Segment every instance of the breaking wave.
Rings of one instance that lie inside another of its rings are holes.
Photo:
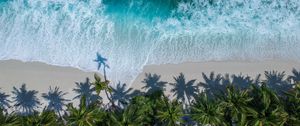
[[[300,60],[300,0],[232,0],[228,1],[220,0],[101,0],[3,0],[0,3],[0,60],[15,59],[26,61],[39,61],[56,65],[74,67],[89,71],[97,71],[97,65],[94,61],[97,52],[106,57],[110,68],[107,72],[109,78],[115,81],[119,80],[129,83],[140,73],[145,65],[188,62],[233,60],[259,60],[279,58],[286,59]]]

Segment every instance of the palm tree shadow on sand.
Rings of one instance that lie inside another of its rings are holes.
[[[204,81],[205,82],[200,82],[199,85],[200,86],[204,88],[205,90],[205,91],[209,97],[211,97],[218,92],[225,89],[224,85],[222,85],[222,78],[221,74],[214,75],[216,74],[213,72],[212,71],[208,77],[206,74],[202,73],[202,74]],[[228,75],[227,79],[225,79],[223,83],[230,83],[229,77]]]
[[[145,74],[146,78],[141,82],[145,84],[147,84],[143,87],[141,88],[147,90],[146,92],[149,94],[150,94],[159,90],[164,91],[167,83],[168,82],[160,81],[161,76],[156,74],[147,73]]]
[[[291,84],[299,83],[300,81],[300,69],[298,72],[295,68],[292,70],[292,74],[294,75],[289,75],[287,79]]]
[[[260,79],[259,81],[261,75],[259,74],[254,80],[249,76],[247,75],[245,76],[241,74],[237,75],[233,74],[232,77],[231,75],[232,81],[228,80],[230,81],[226,81],[231,83],[224,83],[224,82],[223,80],[223,84],[227,86],[227,85],[232,84],[233,86],[243,90],[248,89],[252,84],[257,85],[259,85],[260,81]],[[222,79],[225,80],[225,78]]]
[[[73,98],[74,99],[82,99],[80,98],[85,97],[85,101],[87,106],[90,105],[90,104],[102,99],[102,98],[95,93],[95,89],[90,81],[89,77],[88,79],[87,77],[85,82],[78,82],[80,83],[76,82],[75,85],[76,83],[76,88],[73,89],[74,92],[78,94],[78,95]]]
[[[110,69],[109,68],[109,67],[107,63],[105,62],[107,62],[107,58],[104,58],[101,54],[97,52],[96,56],[97,56],[95,60],[93,61],[96,62],[98,64],[98,68],[96,69],[100,70],[100,69],[103,65],[103,70],[104,82],[101,82],[101,78],[96,74],[94,75],[96,80],[95,84],[94,82],[95,89],[98,95],[102,90],[105,92],[107,98],[112,105],[110,106],[115,107],[113,100],[111,98],[112,94],[111,93],[111,86],[109,86],[110,82],[111,81],[107,80],[106,72],[106,68]]]
[[[50,110],[56,112],[61,118],[61,116],[60,112],[63,111],[63,107],[66,106],[66,102],[71,101],[63,98],[67,93],[65,93],[59,90],[59,87],[55,87],[54,89],[50,87],[49,86],[49,91],[47,93],[43,93],[42,96],[48,103],[47,108],[47,110]]]
[[[257,85],[259,85],[260,81],[260,73],[254,80],[249,76],[245,76],[241,74],[237,75],[234,74],[230,76],[229,74],[226,74],[223,76],[220,74],[215,75],[214,71],[209,74],[209,76],[203,73],[202,74],[204,81],[199,83],[199,86],[202,86],[205,90],[205,91],[209,98],[210,97],[211,97],[222,92],[225,92],[227,86],[232,85],[235,87],[243,90],[249,88],[252,84]]]
[[[198,89],[194,84],[196,80],[197,79],[190,80],[188,81],[187,82],[183,73],[180,73],[180,75],[176,77],[173,77],[175,81],[175,83],[170,83],[173,87],[171,90],[171,92],[175,93],[173,95],[177,97],[177,99],[182,101],[184,103],[188,102],[190,106],[191,104],[191,100],[197,95]]]
[[[15,103],[14,105],[17,111],[18,112],[22,115],[29,115],[34,113],[40,104],[39,100],[36,95],[37,95],[38,91],[32,90],[27,90],[26,85],[27,84],[22,84],[21,88],[18,89],[15,87],[13,87],[12,95],[13,93],[14,97],[12,97],[14,103]]]
[[[273,90],[279,94],[280,95],[281,95],[285,92],[289,91],[293,88],[293,84],[289,83],[288,80],[285,79],[285,72],[271,71],[265,71],[265,76],[266,80],[263,81],[264,85],[265,83],[267,87]]]
[[[97,54],[97,56],[95,60],[94,61],[95,63],[96,61],[98,65],[97,69],[100,70],[100,69],[103,65],[103,73],[105,81],[107,80],[106,73],[106,68],[109,69],[110,68],[106,62],[107,62],[107,58],[105,58],[102,56],[101,55],[101,54],[97,52],[96,56]]]
[[[0,110],[3,110],[7,112],[6,110],[11,106],[9,105],[11,102],[12,101],[8,100],[8,98],[10,95],[5,94],[7,93],[1,92],[0,93]]]
[[[115,88],[112,88],[112,100],[116,102],[117,102],[117,104],[119,107],[123,107],[127,105],[129,102],[130,98],[137,95],[136,92],[132,92],[133,90],[133,88],[128,88],[127,90],[127,86],[124,82],[122,85],[120,81],[116,86]]]

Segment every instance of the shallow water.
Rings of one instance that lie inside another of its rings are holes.
[[[89,71],[97,71],[97,63],[93,62],[97,52],[107,58],[110,67],[107,71],[108,77],[112,80],[130,83],[141,71],[144,66],[150,64],[158,64],[205,61],[244,60],[285,59],[300,60],[300,0],[232,0],[228,1],[216,0],[104,0],[0,0],[0,60],[15,59],[26,61],[40,61],[50,64],[75,67]]]

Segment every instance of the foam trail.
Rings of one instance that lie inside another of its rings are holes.
[[[215,0],[192,0],[188,1],[172,0],[105,0],[101,1],[97,0],[13,0],[0,2],[0,60],[15,59],[26,61],[39,61],[54,65],[69,66],[95,72],[97,64],[93,61],[96,57],[97,51],[107,58],[110,66],[108,77],[114,81],[120,80],[129,83],[139,74],[144,66],[150,64],[157,64],[206,61],[239,60],[259,60],[279,58],[284,59],[300,60],[300,0],[294,0],[285,1],[279,0],[233,0],[229,1]]]

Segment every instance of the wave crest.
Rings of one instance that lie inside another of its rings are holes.
[[[93,62],[98,52],[107,57],[111,69],[107,70],[109,78],[115,81],[119,80],[130,83],[141,71],[144,65],[154,64],[177,63],[195,61],[226,60],[257,60],[277,58],[299,60],[300,54],[299,30],[300,26],[300,3],[296,0],[283,1],[277,0],[234,0],[230,1],[214,0],[195,0],[187,1],[171,0],[163,1],[159,0],[143,1],[125,0],[120,1],[112,0],[106,0],[102,1],[92,0],[79,1],[75,0],[58,1],[46,0],[14,0],[0,3],[0,59],[17,59],[27,61],[41,61],[50,64],[75,67],[95,72],[97,64]]]

